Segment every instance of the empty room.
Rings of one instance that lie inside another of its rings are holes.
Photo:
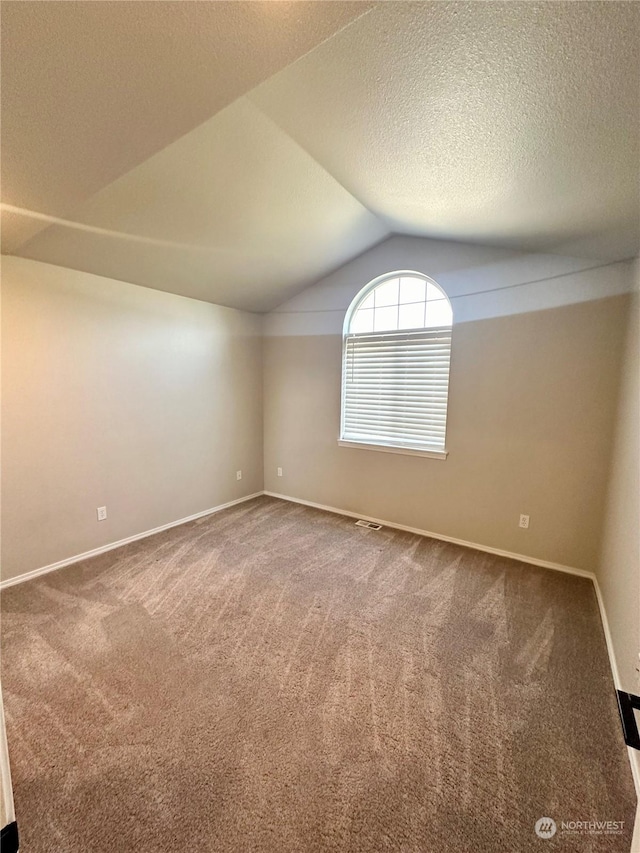
[[[1,579],[0,824],[2,853],[566,853],[640,853],[640,4],[635,2],[370,2],[258,0],[1,0]]]

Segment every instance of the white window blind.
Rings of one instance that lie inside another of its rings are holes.
[[[345,338],[343,389],[343,439],[368,443],[428,450],[444,450],[451,342],[451,326],[406,332],[363,334],[347,334]]]

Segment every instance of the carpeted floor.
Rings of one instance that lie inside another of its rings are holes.
[[[355,527],[353,520],[263,497],[3,592],[3,684],[22,853],[166,853],[288,853],[401,851],[405,853],[519,853],[523,851],[629,851],[635,799],[594,592],[590,581],[386,528],[377,532]],[[561,831],[561,820],[625,820],[624,835],[570,835]],[[551,841],[537,838],[533,825],[542,815],[554,818],[559,830]]]

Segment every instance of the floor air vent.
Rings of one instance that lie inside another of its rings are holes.
[[[373,522],[368,521],[364,520],[359,520],[355,522],[356,526],[359,526],[375,530],[380,530],[382,526]]]

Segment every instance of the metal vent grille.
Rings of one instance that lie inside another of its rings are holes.
[[[382,526],[373,522],[368,521],[364,520],[359,520],[355,522],[356,526],[359,526],[375,530],[380,530]]]

